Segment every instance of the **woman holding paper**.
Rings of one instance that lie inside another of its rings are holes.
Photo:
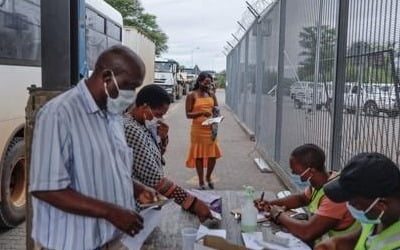
[[[157,85],[153,84],[144,87],[138,92],[134,107],[129,110],[124,119],[124,127],[127,144],[133,151],[133,155],[132,178],[134,182],[139,182],[149,187],[154,188],[157,192],[166,197],[172,199],[185,210],[190,212],[196,214],[201,222],[212,217],[209,209],[205,203],[187,192],[181,187],[164,175],[164,170],[162,164],[162,155],[166,147],[168,136],[168,126],[162,120],[169,108],[170,104],[170,98],[168,94],[164,89]]]
[[[196,168],[198,176],[200,189],[205,189],[204,178],[204,168],[206,168],[206,180],[210,189],[214,189],[214,185],[211,179],[211,176],[216,164],[216,159],[221,158],[221,152],[216,139],[216,135],[215,126],[211,125],[205,125],[207,120],[212,117],[219,114],[218,104],[216,96],[209,91],[212,80],[212,78],[207,72],[201,72],[198,77],[192,92],[188,96],[186,100],[186,115],[188,119],[192,119],[191,134],[191,142],[186,163],[187,168]]]

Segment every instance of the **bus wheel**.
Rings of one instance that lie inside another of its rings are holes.
[[[0,227],[12,228],[17,226],[25,220],[26,197],[26,190],[27,172],[25,162],[25,146],[23,138],[14,138],[7,151],[1,175],[1,191],[0,214]]]

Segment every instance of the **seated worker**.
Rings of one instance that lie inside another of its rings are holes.
[[[284,198],[270,201],[264,201],[256,200],[255,203],[258,209],[270,212],[273,221],[284,226],[294,235],[311,245],[322,236],[326,234],[330,236],[337,234],[345,233],[352,230],[357,230],[358,226],[348,210],[345,203],[334,203],[325,195],[322,187],[330,180],[336,177],[337,173],[327,173],[325,166],[325,155],[322,149],[315,145],[311,144],[306,144],[296,148],[291,154],[290,159],[290,167],[293,174],[298,175],[303,182],[308,181],[310,186],[305,189],[304,193],[294,194]],[[291,217],[289,213],[284,212],[290,209],[298,208],[308,206],[311,216],[306,220],[299,220]]]
[[[339,178],[327,184],[323,188],[328,198],[335,202],[346,202],[350,212],[362,225],[362,229],[354,233],[346,235],[331,238],[317,245],[316,249],[322,250],[329,249],[337,249],[344,250],[348,249],[365,250],[369,249],[378,250],[387,250],[400,249],[400,171],[396,164],[384,155],[377,153],[361,153],[352,158],[342,171]]]
[[[170,103],[170,98],[168,94],[162,87],[152,84],[142,88],[137,95],[135,106],[126,115],[124,119],[124,124],[125,134],[128,146],[133,149],[133,179],[153,188],[162,195],[171,198],[185,210],[189,211],[197,215],[201,222],[212,217],[209,209],[205,203],[188,194],[185,190],[177,185],[172,181],[165,177],[161,161],[162,157],[162,149],[159,142],[164,140],[167,136],[166,131],[166,125],[160,121],[168,110]],[[154,132],[154,124],[158,125],[158,129]],[[161,136],[160,141],[156,137]]]

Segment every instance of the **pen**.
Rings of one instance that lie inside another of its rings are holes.
[[[260,201],[263,201],[264,195],[264,190],[261,195],[261,197]]]

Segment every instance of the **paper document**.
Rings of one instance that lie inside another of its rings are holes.
[[[216,212],[212,210],[210,210],[212,217],[217,220],[221,221],[222,219],[222,218],[221,214]]]
[[[276,233],[276,236],[278,236],[282,238],[285,238],[289,240],[288,246],[287,247],[277,244],[266,242],[263,240],[263,236],[262,232],[253,232],[251,233],[242,233],[242,237],[246,248],[254,250],[272,249],[277,250],[286,250],[290,249],[297,250],[311,250],[311,248],[306,244],[294,236],[290,234],[281,232]]]
[[[225,239],[227,234],[226,230],[222,229],[209,229],[203,225],[200,225],[198,231],[197,236],[197,240],[198,240],[203,237],[207,235],[217,236],[222,238]]]
[[[257,223],[260,223],[268,221],[268,218],[265,216],[269,216],[269,213],[267,212],[258,212],[257,217]],[[234,209],[230,212],[234,215],[235,214],[239,214],[241,217],[241,209]]]
[[[140,204],[138,205],[142,208],[152,208],[154,209],[161,208],[172,201],[174,200],[172,199],[160,199],[159,201],[152,203],[144,204]]]
[[[150,208],[143,210],[139,213],[143,218],[143,222],[144,228],[140,231],[141,232],[133,237],[128,236],[130,235],[124,235],[122,242],[128,249],[133,250],[140,250],[143,244],[148,237],[159,224],[160,224],[161,220],[161,211],[155,209]]]
[[[218,124],[222,122],[224,118],[225,117],[221,116],[219,117],[211,118],[206,120],[201,124],[204,126],[206,126],[216,123]]]

